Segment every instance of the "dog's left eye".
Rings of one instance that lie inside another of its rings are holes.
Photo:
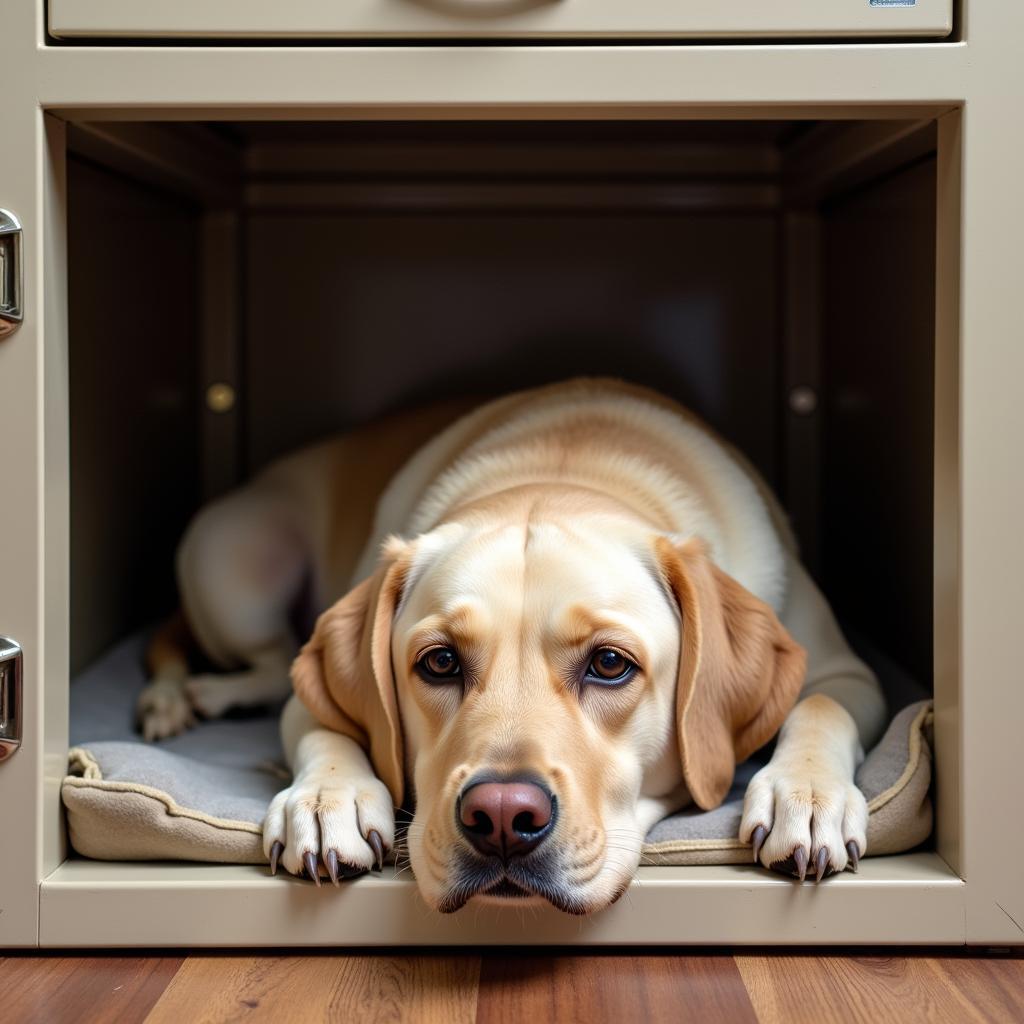
[[[636,672],[637,666],[620,652],[612,648],[601,648],[593,656],[587,667],[585,681],[606,685],[625,683]]]
[[[441,680],[446,681],[454,679],[461,675],[461,666],[457,654],[452,648],[444,647],[438,647],[427,652],[417,663],[417,667],[423,676],[429,680]]]

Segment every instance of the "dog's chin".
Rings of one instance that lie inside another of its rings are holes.
[[[581,916],[591,913],[598,908],[588,907],[570,895],[556,891],[543,894],[528,891],[512,884],[501,884],[467,895],[463,893],[450,893],[441,900],[437,907],[439,912],[447,914],[455,913],[471,902],[475,906],[498,908],[539,908],[547,905],[569,914]]]
[[[514,863],[506,868],[498,865],[468,865],[463,863],[455,876],[455,881],[438,901],[436,907],[439,912],[449,914],[460,910],[471,901],[476,905],[520,908],[541,906],[548,904],[563,912],[574,915],[585,915],[602,908],[591,905],[553,879],[553,872],[547,870],[533,871]]]
[[[478,898],[483,897],[491,897],[498,900],[539,898],[535,894],[515,883],[508,878],[504,878],[486,890],[478,894]]]
[[[506,878],[493,885],[488,889],[480,891],[470,899],[476,905],[504,908],[511,905],[517,907],[534,907],[543,906],[547,901],[542,897],[514,883]]]

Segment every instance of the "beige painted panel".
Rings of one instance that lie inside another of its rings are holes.
[[[845,874],[818,885],[800,885],[751,866],[641,868],[626,896],[608,910],[589,918],[576,918],[551,909],[472,908],[448,917],[431,912],[419,899],[414,883],[386,874],[319,889],[296,879],[273,877],[261,867],[125,864],[70,861],[43,883],[41,899],[41,946],[266,946],[464,945],[794,944],[963,943],[963,884],[936,855],[923,853],[863,860],[859,874]]]
[[[454,118],[695,118],[876,117],[901,120],[944,113],[966,94],[970,63],[965,45],[867,44],[857,46],[773,45],[674,47],[670,46],[492,47],[348,47],[343,53],[328,47],[281,47],[252,50],[240,47],[44,47],[20,64],[35,76],[40,104],[73,118],[114,120],[211,118],[215,119]]]
[[[484,395],[584,374],[622,376],[676,395],[718,427],[774,481],[777,433],[776,355],[777,231],[774,215],[763,212],[637,215],[608,211],[538,213],[528,208],[506,216],[467,210],[445,214],[361,214],[324,208],[312,211],[253,211],[248,222],[246,402],[250,469],[297,446],[383,413],[452,393]],[[266,316],[267,295],[273,295],[275,312],[287,314],[287,360],[281,359],[282,331],[279,316]]]
[[[821,583],[841,621],[871,631],[872,638],[911,674],[928,687],[932,676],[933,371],[935,284],[935,162],[928,159],[825,205],[821,213],[823,304],[822,335]],[[877,586],[880,572],[886,579],[885,587]]]
[[[66,123],[47,114],[42,118],[41,179],[44,223],[42,236],[44,325],[43,352],[43,463],[40,474],[44,480],[42,594],[44,674],[42,719],[43,787],[40,803],[31,810],[42,817],[41,878],[65,859],[67,851],[60,787],[67,770],[68,718],[69,635],[66,625],[70,583],[69,475],[68,368],[68,322],[66,214]]]
[[[822,343],[821,232],[817,210],[787,210],[781,217],[780,271],[781,341],[781,385],[778,399],[785,402],[781,428],[784,452],[778,490],[800,544],[801,560],[816,579],[820,570],[821,538],[821,412],[820,408]],[[801,395],[814,397],[814,407],[809,409],[793,399]]]
[[[727,4],[684,2],[673,0],[527,0],[305,0],[294,0],[287,4],[261,0],[49,0],[49,29],[58,38],[93,37],[169,37],[266,38],[311,37],[485,38],[502,37],[590,37],[606,35],[618,37],[914,36],[943,37],[952,29],[953,0],[777,0],[732,0]]]
[[[198,321],[199,213],[190,203],[74,158],[68,162],[69,327],[71,490],[71,668],[76,673],[122,636],[172,610],[176,602],[173,567],[175,547],[200,499]]]
[[[976,4],[971,7],[971,33],[985,44],[984,73],[977,77],[963,115],[963,206],[960,375],[961,423],[961,568],[963,775],[962,823],[964,850],[961,866],[970,887],[968,936],[974,942],[1024,942],[1024,862],[1003,852],[1024,847],[1024,816],[1021,812],[1021,735],[1024,722],[1024,671],[1020,654],[1024,612],[1024,474],[1021,467],[1024,448],[1024,304],[1021,300],[1020,240],[1024,235],[1024,148],[1015,132],[1008,133],[1024,96],[1019,41],[1024,33],[1024,7]]]
[[[936,229],[933,529],[933,662],[935,778],[935,849],[957,873],[962,873],[962,780],[963,758],[962,730],[961,625],[960,488],[962,448],[960,441],[960,294],[962,227],[962,113],[959,109],[939,119],[936,185]]]
[[[205,210],[201,225],[200,264],[201,286],[199,301],[201,332],[199,343],[199,383],[203,396],[200,451],[203,501],[209,501],[238,484],[240,478],[241,440],[240,408],[237,399],[242,357],[241,222],[236,210],[214,208]],[[219,405],[215,399],[219,388],[221,397]]]
[[[42,615],[44,558],[42,401],[44,372],[49,368],[44,350],[44,326],[48,313],[60,317],[60,303],[47,307],[44,298],[44,205],[46,193],[43,120],[35,104],[33,77],[18,73],[18,62],[0,61],[0,137],[3,141],[3,167],[0,176],[0,206],[13,212],[23,226],[23,324],[0,342],[0,620],[0,633],[14,638],[24,649],[23,714],[22,747],[0,764],[0,946],[35,944],[37,933],[37,885],[42,869],[44,698],[44,680],[51,655],[59,672],[63,647],[59,642],[46,650]],[[15,34],[31,27],[28,8],[3,18]],[[54,481],[56,501],[63,490],[60,481]],[[53,595],[61,594],[58,576]],[[59,721],[48,723],[59,729]]]
[[[249,175],[339,174],[458,173],[488,180],[526,174],[557,175],[592,172],[596,162],[608,177],[650,172],[653,168],[665,176],[706,176],[727,174],[758,180],[780,169],[779,145],[793,132],[790,122],[673,121],[660,123],[628,121],[600,124],[578,121],[514,123],[490,121],[468,125],[458,122],[392,124],[383,136],[377,125],[360,122],[236,122],[229,126],[232,135],[244,144],[243,165]],[[126,126],[98,125],[104,133],[124,132]],[[901,122],[886,122],[882,129],[900,130]]]

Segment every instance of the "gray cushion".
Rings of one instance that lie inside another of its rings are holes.
[[[905,707],[893,719],[879,744],[870,752],[856,774],[856,781],[869,803],[868,856],[902,852],[920,844],[932,831],[932,807],[930,797],[931,765],[931,701],[923,700]],[[739,841],[738,834],[746,785],[762,764],[750,760],[738,769],[734,785],[725,802],[713,811],[686,810],[660,821],[648,834],[644,850],[648,862],[669,864],[732,863],[748,861],[751,847]]]

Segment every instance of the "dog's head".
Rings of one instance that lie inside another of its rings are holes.
[[[776,733],[803,680],[804,655],[767,606],[715,566],[702,543],[655,534],[628,511],[593,493],[524,489],[516,498],[479,506],[413,541],[388,541],[379,570],[323,615],[293,669],[296,691],[326,726],[357,726],[378,773],[399,805],[411,780],[416,812],[407,832],[410,861],[425,901],[443,912],[456,911],[472,898],[542,897],[566,912],[589,913],[614,902],[625,890],[638,864],[651,807],[689,797],[702,808],[716,807],[730,787],[736,765]]]

